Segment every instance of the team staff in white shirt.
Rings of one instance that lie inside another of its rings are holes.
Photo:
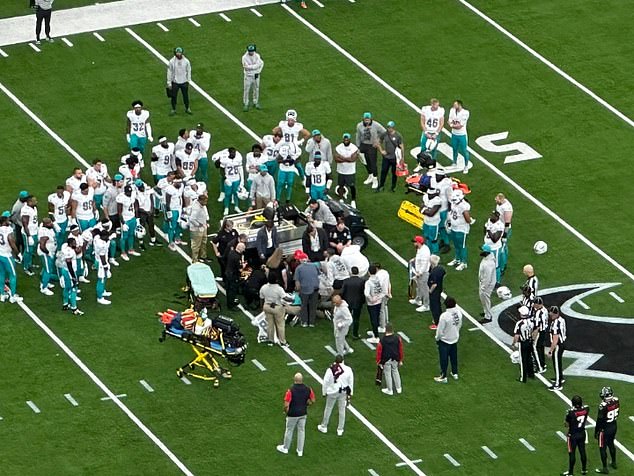
[[[347,187],[350,189],[351,201],[351,206],[356,209],[356,162],[359,156],[359,149],[355,144],[351,142],[351,134],[344,132],[342,143],[338,144],[335,149],[335,158],[337,174],[337,189],[341,190]]]
[[[468,167],[470,158],[468,148],[467,122],[468,122],[470,116],[470,112],[463,108],[463,104],[461,100],[455,100],[449,114],[449,123],[451,127],[451,131],[452,135],[451,140],[451,144],[453,152],[453,164],[456,165],[459,152],[464,158],[464,166],[463,173],[468,173]]]
[[[249,44],[246,49],[246,51],[242,57],[242,65],[244,73],[243,92],[243,109],[246,113],[249,109],[249,97],[252,90],[253,92],[253,104],[256,109],[260,109],[259,97],[260,77],[264,64],[264,63],[256,49],[256,44]]]

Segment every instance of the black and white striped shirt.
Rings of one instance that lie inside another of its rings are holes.
[[[551,340],[555,335],[559,335],[559,343],[564,343],[567,337],[567,333],[566,322],[563,317],[560,316],[554,320],[551,324],[550,330]]]
[[[533,321],[534,325],[534,329],[540,332],[544,332],[544,331],[548,330],[549,321],[549,317],[547,309],[543,307],[534,311]]]
[[[523,293],[522,305],[528,307],[530,310],[534,301],[538,294],[539,279],[535,275],[529,278],[528,278],[522,289]]]
[[[519,336],[519,341],[524,342],[530,340],[533,329],[533,323],[530,319],[526,318],[521,318],[516,324],[514,330],[514,334]]]

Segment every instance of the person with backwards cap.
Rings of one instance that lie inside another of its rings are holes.
[[[534,370],[532,358],[532,352],[533,344],[532,340],[533,326],[533,322],[530,318],[530,309],[524,305],[519,308],[520,319],[515,323],[514,334],[512,345],[513,348],[517,348],[519,342],[520,358],[520,375],[517,380],[522,383],[526,383],[527,378],[534,378]]]
[[[191,65],[189,60],[184,56],[182,47],[176,47],[174,50],[174,55],[169,61],[167,71],[167,88],[171,101],[171,105],[170,116],[176,115],[176,106],[178,91],[181,91],[186,114],[192,114],[189,101],[188,87],[191,80]]]
[[[246,51],[242,57],[242,65],[244,73],[243,92],[243,111],[246,112],[249,110],[249,97],[252,90],[253,104],[256,109],[261,109],[259,98],[260,77],[264,64],[264,63],[259,54],[255,44],[249,44],[246,49]]]

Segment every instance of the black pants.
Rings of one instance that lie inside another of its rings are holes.
[[[379,323],[381,305],[380,303],[375,305],[367,305],[371,325],[374,337],[379,337],[378,327]]]
[[[315,325],[316,317],[316,313],[318,302],[319,294],[317,290],[316,290],[309,294],[300,293],[301,303],[300,317],[302,324]]]
[[[537,370],[542,371],[545,367],[545,343],[546,331],[540,331],[533,347],[533,355]]]
[[[556,346],[554,352],[553,350],[552,357],[553,367],[555,374],[555,379],[554,386],[563,386],[563,377],[562,358],[564,351],[564,347],[561,343]]]
[[[438,290],[437,287],[430,295],[430,309],[434,323],[437,325],[439,321],[439,318],[442,312],[441,305],[441,296],[442,290]]]
[[[352,317],[353,321],[352,326],[352,333],[353,337],[359,337],[360,314],[361,314],[362,307],[361,306],[354,308],[350,308],[350,310]]]
[[[439,353],[439,361],[440,365],[441,377],[447,377],[447,372],[449,361],[451,361],[452,374],[458,374],[457,344],[458,343],[450,344],[446,343],[442,341],[438,341]]]
[[[603,468],[607,468],[607,449],[609,449],[612,462],[614,466],[616,463],[616,449],[614,443],[617,429],[615,424],[613,426],[599,432],[598,435],[598,439],[600,455]]]
[[[366,169],[368,173],[374,175],[375,177],[378,176],[377,169],[377,149],[373,146],[369,144],[364,144],[362,143],[359,148],[360,152],[364,154],[366,161]]]
[[[154,227],[154,219],[153,215],[145,211],[139,210],[139,222],[141,225],[146,227],[147,231],[152,239],[156,239],[156,235]]]
[[[18,251],[22,253],[24,250],[24,242],[22,232],[22,226],[17,224],[16,223],[14,233],[16,248],[17,246]]]
[[[171,103],[172,109],[176,110],[176,105],[178,93],[179,89],[182,92],[183,100],[186,109],[189,109],[189,100],[188,87],[188,83],[178,83],[172,82],[171,97]]]
[[[43,20],[44,21],[45,33],[46,37],[50,39],[50,22],[52,9],[45,10],[37,6],[36,13],[36,38],[39,42],[41,30]]]
[[[524,341],[520,342],[520,380],[525,383],[527,380],[527,378],[534,378],[534,371],[532,355],[533,347],[533,343],[531,339]]]
[[[227,304],[227,309],[236,309],[236,301],[239,289],[239,281],[237,278],[233,279],[231,278],[227,278],[226,292]]]
[[[396,186],[397,179],[396,172],[396,159],[391,159],[383,158],[381,171],[380,182],[379,186],[382,187],[385,185],[386,180],[388,171],[392,170],[391,171],[391,189],[394,190]]]
[[[582,467],[582,471],[586,471],[587,467],[587,458],[585,444],[585,438],[586,436],[585,431],[578,433],[572,434],[567,436],[567,441],[569,456],[569,466],[568,473],[572,475],[574,472],[574,468],[576,461],[576,450],[578,449],[580,457]]]

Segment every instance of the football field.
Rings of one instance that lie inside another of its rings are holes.
[[[2,474],[197,474],[452,475],[547,475],[561,473],[567,465],[563,418],[571,396],[580,394],[595,416],[601,387],[609,384],[620,399],[618,474],[634,474],[634,261],[630,151],[634,146],[634,48],[630,32],[631,5],[617,1],[548,2],[544,1],[321,0],[302,10],[296,1],[199,16],[113,29],[74,35],[35,50],[27,44],[0,46],[1,210],[9,209],[21,189],[38,196],[43,219],[46,197],[77,168],[99,157],[114,171],[126,150],[124,115],[133,99],[142,99],[151,116],[154,134],[175,140],[178,130],[203,122],[213,135],[212,152],[234,145],[243,155],[293,107],[308,130],[318,129],[335,144],[370,110],[381,124],[393,119],[408,149],[418,145],[420,134],[418,108],[436,96],[447,111],[456,97],[471,111],[469,138],[474,165],[468,175],[456,174],[473,189],[469,197],[476,223],[470,230],[468,268],[460,273],[448,267],[444,290],[458,301],[465,314],[460,343],[460,380],[437,385],[438,358],[428,313],[418,314],[407,301],[407,261],[415,254],[410,240],[419,231],[396,216],[401,200],[418,201],[400,183],[396,193],[375,193],[362,185],[356,202],[372,233],[365,253],[391,273],[394,295],[389,307],[392,322],[406,337],[403,394],[387,398],[374,383],[374,352],[360,341],[350,341],[356,352],[345,360],[355,371],[356,389],[343,438],[316,431],[325,405],[321,396],[309,411],[304,457],[276,453],[283,434],[282,396],[299,369],[320,396],[320,379],[333,357],[324,346],[334,346],[331,323],[319,320],[316,329],[287,328],[290,350],[259,346],[247,312],[228,312],[241,326],[249,343],[247,359],[218,390],[203,382],[179,380],[173,371],[191,358],[190,348],[174,341],[159,342],[158,310],[183,308],[186,255],[155,247],[112,271],[112,306],[97,306],[93,284],[82,285],[82,318],[61,311],[61,297],[40,295],[36,276],[17,275],[23,306],[1,304],[0,440],[3,448]],[[534,264],[547,304],[568,305],[569,353],[564,357],[566,384],[561,392],[546,391],[553,371],[525,385],[516,382],[518,368],[509,361],[507,303],[494,298],[500,321],[482,327],[479,320],[478,268],[482,229],[500,191],[510,199],[515,209],[509,264],[502,282],[518,296],[524,263]],[[191,106],[194,114],[170,116],[165,90],[165,62],[180,45],[192,64]],[[248,43],[255,43],[265,62],[261,86],[262,110],[242,111],[242,71],[239,60]],[[217,170],[210,170],[210,213],[214,229],[221,218]],[[589,427],[589,470],[600,465],[593,429]],[[546,240],[549,252],[536,256],[532,243]],[[0,18],[25,13],[12,4]],[[306,199],[298,185],[293,196],[298,206]],[[362,331],[370,324],[364,310]],[[358,183],[367,176],[360,166]]]

